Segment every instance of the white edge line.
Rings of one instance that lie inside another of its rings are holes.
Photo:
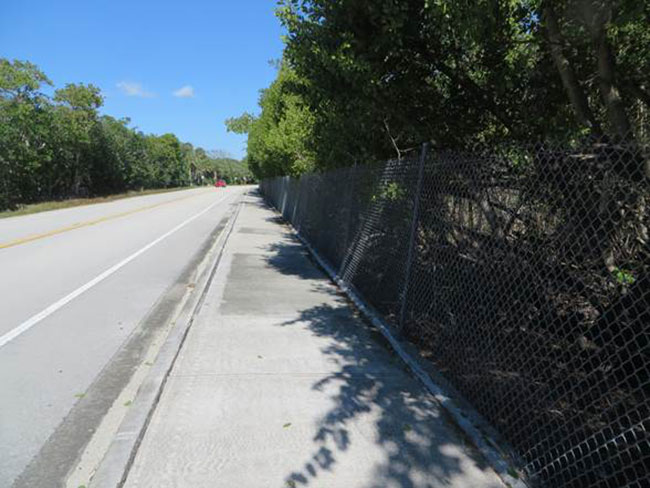
[[[184,221],[145,246],[110,268],[106,270],[91,280],[25,321],[0,337],[0,348],[15,339],[38,323],[70,302],[102,281],[151,248],[207,212],[215,206],[231,195],[225,195],[224,197],[208,206],[208,207]]]

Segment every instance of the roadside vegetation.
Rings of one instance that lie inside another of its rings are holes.
[[[285,48],[276,79],[261,95],[259,115],[245,114],[225,122],[231,131],[248,134],[248,163],[258,177],[293,174],[406,155],[427,140],[439,147],[466,148],[476,143],[492,145],[542,140],[569,143],[590,136],[647,140],[650,102],[650,3],[633,0],[483,0],[474,2],[407,0],[339,1],[317,0],[281,0],[277,13],[286,30]]]
[[[231,183],[250,181],[252,176],[246,165],[219,152],[209,152],[180,141],[174,134],[149,135],[131,127],[129,118],[119,119],[98,113],[104,101],[100,89],[91,84],[69,84],[54,91],[53,97],[46,95],[41,89],[53,85],[47,76],[31,62],[0,58],[0,210],[15,210],[34,203],[103,196],[132,191],[179,187],[210,183],[219,178]],[[46,208],[57,207],[51,202]]]
[[[61,200],[48,201],[30,204],[25,204],[20,206],[14,210],[8,210],[0,211],[0,219],[20,216],[43,212],[99,203],[105,203],[117,200],[134,197],[184,190],[192,187],[187,186],[173,188],[142,190],[140,191],[136,190],[104,196],[81,198],[72,198]]]

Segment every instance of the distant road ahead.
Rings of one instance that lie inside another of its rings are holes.
[[[35,457],[66,416],[85,395],[86,391],[166,290],[172,286],[245,189],[234,187],[225,189],[203,188],[145,196],[0,220],[0,486],[10,486]]]

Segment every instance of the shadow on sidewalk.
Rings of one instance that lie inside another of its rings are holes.
[[[448,486],[496,487],[503,486],[488,475],[482,482],[476,475],[489,468],[444,417],[435,401],[407,371],[400,359],[392,352],[381,334],[358,317],[345,298],[341,297],[340,304],[315,306],[301,311],[298,318],[282,323],[282,327],[308,327],[314,335],[331,339],[321,350],[336,367],[311,386],[317,391],[337,392],[328,399],[336,404],[318,421],[313,439],[313,452],[285,478],[286,487],[319,486],[319,473],[337,470],[337,463],[351,447],[352,438],[361,439],[374,444],[381,453],[380,460],[373,458],[374,469],[364,485],[370,488],[390,487],[413,488]],[[304,279],[326,279],[324,273],[312,263],[303,247],[297,244],[272,245],[275,253],[268,258],[268,264],[285,274],[292,274]],[[467,479],[477,482],[468,484],[454,478],[466,473],[468,459],[479,469]],[[323,281],[322,289],[332,294],[340,295],[336,288]],[[303,254],[302,264],[296,266],[296,253]],[[349,477],[351,473],[340,473]]]

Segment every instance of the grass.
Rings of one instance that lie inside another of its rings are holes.
[[[100,197],[81,198],[53,201],[24,205],[15,210],[10,210],[0,211],[0,219],[5,218],[27,215],[46,211],[62,209],[92,204],[109,202],[122,199],[140,196],[184,190],[198,187],[180,187],[174,188],[155,189],[139,191],[132,191]]]

